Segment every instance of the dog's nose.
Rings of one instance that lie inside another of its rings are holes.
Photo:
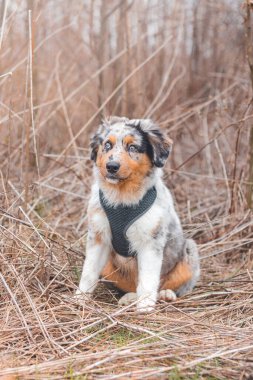
[[[120,166],[120,164],[114,161],[111,161],[106,164],[106,168],[109,173],[114,174],[119,170]]]

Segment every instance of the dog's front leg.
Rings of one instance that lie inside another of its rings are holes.
[[[153,310],[157,299],[159,285],[160,283],[160,275],[162,264],[162,259],[163,257],[162,252],[158,252],[150,249],[143,249],[140,253],[139,251],[137,256],[138,264],[138,277],[137,296],[138,300],[137,305],[137,310],[141,312],[149,312]]]
[[[108,260],[110,250],[108,246],[101,241],[95,238],[92,233],[88,232],[88,238],[86,248],[86,256],[83,268],[78,290],[76,292],[77,297],[82,294],[91,294],[94,290],[96,286],[100,275],[105,265]]]

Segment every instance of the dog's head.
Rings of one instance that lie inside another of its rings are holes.
[[[126,118],[113,117],[108,120],[103,122],[98,131],[92,139],[91,144],[91,159],[94,160],[103,179],[112,184],[117,184],[135,180],[145,177],[156,167],[163,167],[171,149],[172,141],[164,136],[156,125],[150,119],[138,119],[130,120]]]

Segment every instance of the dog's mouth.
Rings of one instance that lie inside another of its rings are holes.
[[[112,184],[116,184],[123,181],[127,179],[129,177],[120,177],[116,174],[107,173],[105,177],[106,181]]]

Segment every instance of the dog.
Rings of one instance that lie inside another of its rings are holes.
[[[126,305],[136,301],[137,310],[141,312],[148,312],[153,311],[157,300],[172,301],[192,290],[200,276],[199,256],[196,243],[192,240],[184,237],[180,221],[174,207],[171,194],[162,179],[162,169],[171,151],[172,143],[150,119],[130,119],[123,117],[112,117],[102,123],[91,141],[91,158],[94,162],[94,181],[88,206],[88,233],[86,251],[86,256],[80,281],[76,296],[91,295],[95,288],[100,276],[107,281],[125,293],[119,301],[119,305]]]

